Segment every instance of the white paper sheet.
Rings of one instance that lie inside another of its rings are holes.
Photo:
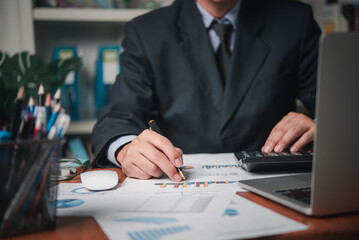
[[[162,192],[186,192],[209,191],[246,191],[238,185],[237,181],[256,178],[261,178],[273,176],[277,176],[290,175],[288,174],[281,174],[251,173],[239,167],[238,162],[233,153],[225,153],[223,154],[185,154],[183,157],[184,164],[183,169],[186,179],[180,183],[175,183],[165,175],[159,179],[140,180],[131,178],[127,178],[119,187],[118,191],[124,193]]]
[[[185,166],[198,165],[223,165],[221,166],[228,165],[238,165],[238,161],[233,153],[222,153],[220,154],[184,154],[183,158]],[[231,178],[226,180],[245,180],[249,179],[269,177],[276,176],[283,176],[292,174],[290,173],[252,173],[245,170],[240,167],[236,169],[239,171],[234,171],[234,169],[226,169],[228,173],[236,172],[236,178]],[[188,170],[184,170],[185,173]]]
[[[242,191],[241,187],[239,186],[237,181],[185,181],[178,183],[173,182],[169,179],[160,179],[140,180],[131,178],[127,178],[124,182],[119,185],[118,191],[122,193],[142,193],[146,192],[148,193],[155,192],[159,193],[164,192],[206,192],[219,191],[223,192],[228,191]]]
[[[175,193],[121,194],[117,190],[96,192],[86,190],[81,184],[61,183],[58,187],[58,204],[57,215],[78,216],[86,216],[107,215],[115,213],[120,216],[123,212],[144,213],[149,213],[156,214],[160,213],[185,215],[189,217],[220,217],[235,194],[235,191],[229,192],[191,192],[185,193],[181,192]]]
[[[80,184],[61,183],[58,187],[58,215],[75,216],[94,216],[104,231],[110,239],[139,239],[143,240],[156,239],[225,239],[258,237],[307,229],[305,225],[296,222],[238,196],[234,196],[236,191],[243,191],[238,185],[237,180],[272,176],[280,174],[254,174],[239,168],[234,154],[193,154],[184,156],[185,174],[188,178],[186,182],[175,183],[165,176],[161,179],[139,180],[128,178],[114,189],[107,191],[89,191]]]
[[[172,239],[239,239],[257,237],[279,234],[289,232],[305,230],[307,226],[303,225],[247,200],[239,196],[235,196],[220,218],[189,218],[175,214],[167,214],[157,215],[141,213],[125,213],[121,215],[116,215],[96,216],[96,219],[106,234],[111,239],[128,239],[137,240]]]
[[[217,221],[210,221],[196,222],[192,223],[192,232],[185,232],[179,236],[172,239],[188,239],[194,236],[201,236],[202,239],[243,239],[273,235],[282,234],[290,232],[307,230],[305,229],[309,228],[305,225],[283,216],[239,196],[234,198],[232,202],[226,210],[226,214]]]

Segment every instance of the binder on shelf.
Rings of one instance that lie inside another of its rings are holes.
[[[98,6],[102,8],[109,9],[113,8],[113,7],[114,4],[112,0],[94,0],[94,1]]]
[[[119,60],[120,56],[120,46],[99,46],[99,52],[97,64],[97,72],[95,82],[95,112],[97,113],[99,109],[106,105],[109,99],[109,94],[112,86],[116,79],[117,74],[120,72],[120,64]]]
[[[78,75],[77,71],[73,71],[66,76],[65,83],[61,88],[61,92],[64,92],[61,96],[61,100],[63,107],[68,114],[70,114],[72,120],[78,120],[78,114],[79,116],[78,109]],[[59,60],[57,59],[64,60],[70,58],[77,57],[77,52],[76,47],[72,46],[58,46],[54,48],[53,60]]]

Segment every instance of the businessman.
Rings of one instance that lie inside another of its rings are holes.
[[[98,121],[93,130],[92,143],[94,155],[94,165],[103,166],[111,162],[120,167],[127,176],[143,179],[158,177],[165,173],[174,181],[182,180],[175,168],[183,165],[182,153],[211,153],[261,149],[264,152],[280,152],[288,146],[294,153],[313,140],[315,124],[312,118],[295,112],[296,99],[301,100],[311,115],[314,116],[316,84],[317,56],[320,31],[312,16],[312,9],[307,5],[293,0],[176,0],[171,6],[159,9],[139,17],[127,23],[123,45],[124,51],[121,56],[121,71],[112,89],[110,104],[100,111]],[[154,118],[162,131],[163,135],[147,130],[147,123]]]

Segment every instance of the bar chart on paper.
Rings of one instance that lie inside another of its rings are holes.
[[[185,188],[207,188],[213,185],[217,185],[234,184],[238,182],[236,181],[200,181],[196,182],[180,182],[176,183],[170,182],[160,182],[154,183],[154,185],[161,189],[168,188],[175,188],[173,189],[180,188],[178,189]]]
[[[237,183],[237,181],[229,180],[237,175],[237,171],[227,171],[230,169],[235,169],[240,167],[237,165],[196,165],[198,166],[192,165],[194,166],[183,166],[181,170],[185,171],[187,179],[192,179],[192,181],[176,182],[170,182],[166,181],[160,182],[155,182],[154,185],[156,190],[170,190],[168,189],[177,190],[183,190],[194,189],[199,191],[217,186],[218,187],[226,185],[231,185]],[[211,178],[211,177],[217,180],[202,180],[198,181],[197,179]]]
[[[223,169],[228,168],[240,168],[240,166],[238,165],[202,165],[202,167],[200,168],[205,169],[218,169],[225,168]],[[185,166],[182,168],[186,169],[190,169],[194,167],[190,166]]]
[[[179,182],[174,182],[166,176],[162,178],[156,179],[142,180],[127,178],[121,185],[118,191],[125,193],[142,192],[188,192],[211,191],[222,191],[226,190],[239,189],[237,182],[241,179],[240,175],[243,170],[236,164],[189,164],[181,167],[187,180]]]
[[[165,237],[169,238],[174,235],[180,234],[182,232],[189,231],[191,230],[189,226],[185,225],[180,225],[180,226],[157,228],[145,230],[129,232],[127,232],[128,236],[133,240],[154,240]]]
[[[209,181],[232,181],[239,180],[240,168],[239,164],[204,164],[200,165],[192,164],[190,165],[184,165],[182,168],[188,182]],[[211,184],[217,184],[216,182]]]

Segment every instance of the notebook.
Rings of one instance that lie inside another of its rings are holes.
[[[322,38],[320,43],[316,107],[316,116],[317,120],[314,147],[312,172],[279,177],[275,177],[238,181],[242,187],[307,215],[320,216],[359,211],[359,156],[358,152],[359,142],[359,33],[335,33],[329,34]]]

